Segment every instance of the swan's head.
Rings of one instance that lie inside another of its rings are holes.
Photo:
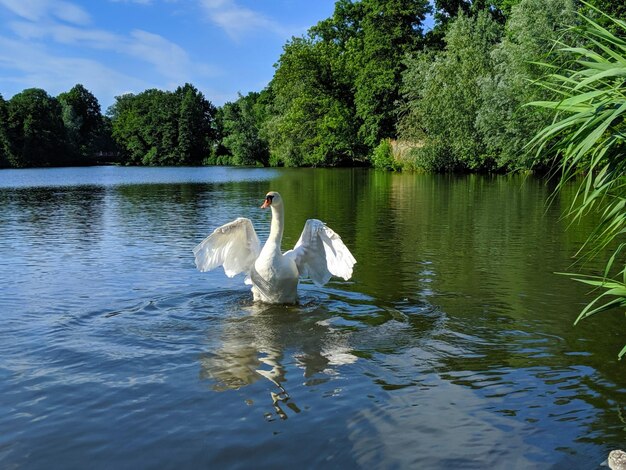
[[[278,206],[282,205],[282,199],[279,193],[274,191],[269,191],[266,195],[264,202],[260,208],[264,209],[271,206]]]

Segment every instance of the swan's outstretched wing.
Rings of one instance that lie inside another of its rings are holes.
[[[218,228],[193,249],[197,269],[203,272],[211,270],[219,266],[223,266],[226,275],[232,277],[242,272],[249,273],[250,269],[260,252],[260,242],[251,221],[246,218],[237,218],[237,219]]]
[[[348,280],[352,275],[353,267],[356,261],[339,236],[321,221],[316,219],[308,219],[302,233],[293,250],[286,252],[284,256],[292,256],[302,277],[310,277],[316,284],[321,285],[326,284],[332,275]]]

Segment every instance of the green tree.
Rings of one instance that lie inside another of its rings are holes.
[[[258,163],[264,166],[269,165],[269,144],[262,136],[262,127],[267,118],[267,103],[265,99],[269,92],[266,90],[260,93],[252,92],[245,96],[239,95],[238,101],[226,103],[222,110],[222,123],[224,135],[222,142],[232,156],[231,163],[237,165],[253,165]]]
[[[200,164],[210,154],[212,145],[216,139],[215,119],[216,109],[204,96],[200,91],[188,83],[174,91],[178,102],[178,144],[177,151],[179,164]]]
[[[361,140],[372,150],[382,139],[396,136],[396,103],[398,99],[402,73],[406,69],[404,58],[406,54],[417,51],[422,44],[423,34],[422,25],[430,6],[428,0],[363,0],[361,4],[363,9],[362,34],[359,39],[356,56],[355,97],[356,112],[362,123],[359,132]]]
[[[231,162],[232,156],[229,150],[224,145],[224,139],[226,136],[224,129],[224,106],[222,106],[217,108],[214,122],[215,134],[215,138],[216,140],[212,147],[210,155],[202,161],[204,164],[215,165],[230,165],[234,164]]]
[[[154,90],[146,96],[146,99],[140,102],[145,126],[141,131],[145,140],[149,145],[147,153],[142,158],[142,164],[153,166],[171,166],[179,164],[178,143],[179,133],[178,108],[178,99],[170,92],[159,90]]]
[[[576,22],[576,9],[573,0],[522,0],[512,11],[505,28],[506,34],[502,41],[493,51],[492,56],[495,66],[493,75],[486,75],[482,82],[482,104],[478,112],[476,124],[486,148],[485,153],[496,161],[496,167],[510,170],[529,167],[524,149],[529,137],[551,122],[551,113],[541,109],[522,106],[527,102],[555,98],[554,93],[547,88],[537,87],[534,82],[545,75],[545,69],[536,63],[540,60],[545,60],[553,49],[554,42],[562,38],[565,30]],[[562,53],[552,53],[550,60],[553,67],[560,67],[567,59]]]
[[[484,10],[488,11],[493,15],[494,19],[504,20],[503,13],[508,13],[511,9],[519,0],[497,0],[493,2],[482,0],[434,0],[434,16],[437,24],[446,26],[452,20],[453,20],[460,14],[467,16],[475,16],[480,12]]]
[[[107,111],[112,121],[113,137],[123,150],[124,163],[136,165],[156,163],[150,161],[148,157],[153,148],[154,135],[151,134],[153,130],[149,125],[148,113],[151,109],[150,102],[157,102],[152,96],[160,92],[154,89],[145,91],[137,95],[127,94],[116,97],[116,102]]]
[[[142,120],[140,111],[138,109],[138,98],[133,94],[124,94],[115,98],[115,103],[106,111],[111,120],[112,128],[112,136],[122,150],[123,158],[123,163],[130,164],[140,164],[143,156],[147,153],[148,147],[147,143],[139,132],[142,127]]]
[[[289,166],[337,165],[355,161],[361,153],[357,138],[358,120],[354,119],[354,109],[350,92],[351,80],[347,69],[346,56],[338,44],[308,38],[294,38],[284,47],[271,86],[274,96],[270,117],[267,121],[263,132],[268,136],[272,164],[283,164]]]
[[[485,154],[485,145],[476,126],[476,117],[482,105],[481,83],[494,72],[490,53],[500,38],[501,28],[486,11],[482,11],[474,18],[461,15],[452,22],[445,37],[446,49],[438,53],[432,52],[416,54],[407,61],[408,68],[404,75],[403,96],[405,103],[400,128],[400,134],[404,140],[422,143],[413,153],[416,159],[415,166],[429,171],[456,170],[493,170],[494,162]]]
[[[422,23],[430,7],[427,0],[364,0],[357,2],[341,0],[336,3],[333,16],[322,21],[310,29],[306,37],[292,39],[285,47],[272,82],[274,97],[271,116],[265,127],[269,137],[272,162],[290,165],[337,165],[361,161],[383,138],[396,137],[395,107],[399,94],[400,78],[405,66],[402,59],[406,53],[415,51],[421,47],[423,38]]]
[[[48,166],[65,164],[67,160],[65,153],[65,142],[66,136],[62,118],[62,109],[57,99],[49,96],[44,90],[35,88],[25,90],[11,98],[7,105],[7,133],[10,146],[8,158],[12,167]]]
[[[0,168],[4,168],[9,166],[9,154],[10,148],[8,138],[8,118],[7,103],[0,93]]]
[[[112,124],[112,133],[116,142],[123,149],[124,163],[136,165],[191,165],[200,163],[210,154],[215,135],[214,120],[216,109],[193,85],[187,84],[173,92],[168,92],[154,89],[148,90],[136,95],[130,94],[116,97],[116,102],[108,111]]]
[[[103,119],[99,102],[96,97],[81,84],[77,84],[69,91],[58,96],[59,102],[62,108],[62,118],[66,130],[69,148],[69,152],[80,162],[91,156],[99,149],[94,146],[98,136],[102,133]]]
[[[474,17],[482,11],[487,11],[495,21],[504,24],[510,13],[513,6],[517,4],[521,0],[498,0],[491,2],[480,0],[435,0],[432,2],[433,6],[434,27],[426,34],[425,39],[428,48],[435,50],[441,50],[445,48],[445,44],[444,37],[448,29],[450,24],[459,14]]]

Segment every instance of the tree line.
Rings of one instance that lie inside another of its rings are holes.
[[[277,63],[274,77],[264,90],[243,96],[218,110],[218,126],[224,138],[215,163],[302,166],[370,165],[391,170],[408,169],[423,171],[505,171],[548,168],[553,157],[548,151],[541,158],[529,157],[526,144],[553,119],[553,111],[525,105],[530,102],[555,100],[559,92],[536,83],[546,74],[564,67],[571,58],[557,45],[579,41],[572,27],[580,23],[582,13],[611,28],[615,26],[591,5],[569,0],[504,0],[494,1],[436,0],[433,7],[427,0],[338,0],[333,15],[314,26],[303,36],[290,39]],[[617,18],[626,18],[626,7],[622,1],[596,0],[594,4]],[[429,31],[423,31],[426,14],[433,13],[436,25]],[[549,60],[550,69],[538,64]]]
[[[315,24],[305,35],[288,40],[278,60],[273,78],[265,89],[240,96],[218,108],[188,83],[171,92],[152,89],[140,93],[119,96],[103,116],[97,99],[80,84],[55,98],[40,89],[25,90],[9,100],[0,99],[0,167],[90,164],[99,153],[114,154],[121,165],[197,165],[202,164],[312,166],[373,166],[392,170],[447,171],[505,171],[545,167],[552,157],[527,158],[526,143],[552,120],[553,112],[524,104],[557,99],[558,91],[536,84],[547,72],[539,63],[548,61],[553,70],[559,70],[571,59],[554,44],[577,42],[570,27],[580,22],[580,12],[602,23],[604,17],[591,5],[569,0],[435,0],[337,0],[333,15]],[[595,0],[591,3],[617,18],[626,18],[626,8],[621,0]],[[435,26],[426,32],[423,24],[430,13],[434,16]]]
[[[214,126],[216,109],[196,88],[188,83],[172,92],[153,89],[137,94],[128,94],[116,97],[116,101],[103,116],[97,98],[82,85],[78,85],[54,98],[39,88],[27,89],[7,101],[0,96],[0,167],[21,167],[88,165],[104,160],[131,165],[198,165],[203,163],[215,145],[216,132]]]

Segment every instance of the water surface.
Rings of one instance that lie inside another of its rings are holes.
[[[570,227],[561,217],[568,195],[546,207],[550,189],[539,180],[506,177],[397,175],[365,170],[297,170],[210,168],[97,168],[0,171],[0,467],[5,468],[330,468],[596,468],[612,448],[625,446],[624,366],[615,359],[624,339],[621,314],[600,316],[573,327],[571,323],[587,298],[587,289],[553,273],[567,270],[592,221]],[[250,217],[263,241],[269,230],[269,213],[257,209],[269,189],[280,191],[286,203],[285,249],[293,247],[307,218],[321,218],[337,231],[358,260],[352,280],[334,280],[322,289],[304,281],[299,306],[255,306],[241,276],[230,280],[220,271],[197,273],[191,249],[216,227],[239,216]]]

